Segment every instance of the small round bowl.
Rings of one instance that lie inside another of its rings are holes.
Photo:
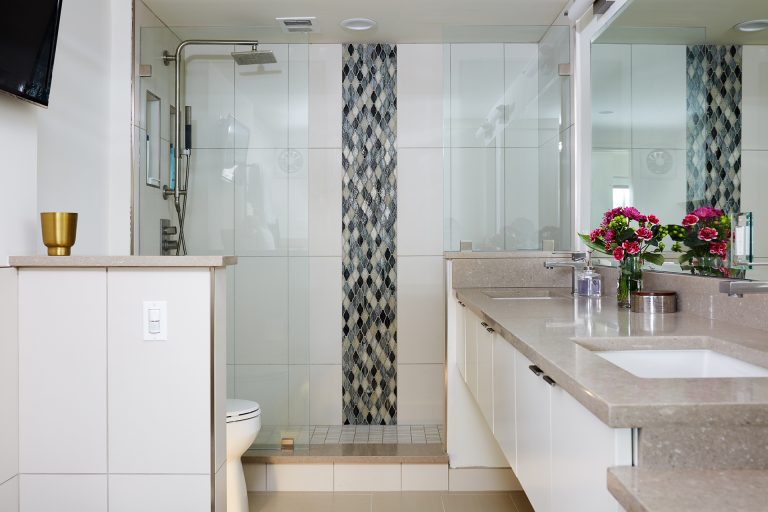
[[[48,249],[48,256],[69,256],[71,253],[71,247],[75,244],[78,213],[70,212],[41,212],[41,220],[43,243]]]

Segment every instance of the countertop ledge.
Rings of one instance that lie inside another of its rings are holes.
[[[768,366],[768,332],[712,320],[680,312],[652,317],[617,308],[615,298],[575,299],[557,290],[553,300],[521,299],[496,301],[484,293],[492,289],[456,289],[457,298],[533,363],[537,365],[561,387],[610,427],[621,428],[679,425],[724,426],[745,425],[768,426],[768,378],[662,379],[640,378],[612,364],[585,348],[592,345],[620,348],[711,348],[756,364]]]
[[[677,470],[645,469],[634,467],[615,467],[608,469],[608,489],[627,512],[719,512],[728,511],[751,512],[764,512],[766,508],[766,489],[768,489],[768,470]]]
[[[123,267],[135,268],[142,267],[167,268],[186,267],[223,267],[237,264],[237,257],[233,256],[13,256],[9,258],[10,266],[20,268],[80,268]]]

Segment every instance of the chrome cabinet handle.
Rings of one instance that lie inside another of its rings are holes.
[[[485,328],[489,327],[487,326],[489,325],[485,322],[481,322],[481,326]]]
[[[493,328],[489,327],[486,327],[486,331],[490,333],[491,333],[495,332]]]
[[[458,304],[462,306],[462,307],[466,307],[464,303],[462,301],[458,301]]]
[[[556,385],[556,381],[555,381],[550,377],[546,375],[544,375],[543,378],[544,381],[548,384],[553,387]]]
[[[538,366],[534,365],[530,365],[529,368],[537,377],[542,375],[544,372]]]

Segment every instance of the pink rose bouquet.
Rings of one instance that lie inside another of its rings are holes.
[[[669,234],[675,243],[672,247],[673,251],[683,253],[679,258],[679,262],[682,268],[696,274],[726,277],[730,277],[731,273],[726,264],[731,233],[730,226],[730,220],[722,210],[710,207],[701,207],[685,216],[680,225],[669,225]]]
[[[599,227],[587,234],[578,234],[586,245],[597,252],[612,255],[615,260],[621,262],[630,257],[637,257],[641,260],[660,265],[665,261],[662,252],[664,248],[663,238],[667,236],[668,230],[667,226],[661,225],[657,215],[643,215],[635,207],[624,207],[611,209],[605,213]]]

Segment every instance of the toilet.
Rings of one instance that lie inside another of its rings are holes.
[[[255,440],[261,427],[261,411],[258,403],[251,401],[236,399],[227,399],[226,410],[227,496],[227,512],[249,512],[247,491],[241,458]]]

